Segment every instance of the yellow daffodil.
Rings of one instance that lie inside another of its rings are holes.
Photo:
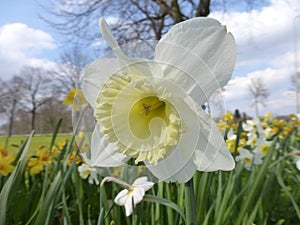
[[[27,165],[27,166],[29,170],[29,174],[32,176],[33,176],[42,172],[44,168],[45,163],[43,162],[45,161],[40,160],[40,158],[33,156],[28,160]]]
[[[82,162],[82,160],[80,156],[78,155],[76,151],[72,151],[68,158],[68,165],[69,167],[74,160],[75,164],[80,164],[78,163]]]
[[[224,115],[224,120],[228,122],[232,122],[234,119],[234,118],[231,112],[226,112]]]
[[[231,153],[234,153],[235,152],[236,144],[236,139],[237,137],[235,133],[234,135],[233,129],[230,129],[227,134],[226,144]]]
[[[27,163],[27,167],[31,176],[41,173],[44,169],[44,165],[45,167],[48,163],[52,163],[54,159],[52,158],[54,157],[50,157],[50,151],[47,147],[43,146],[39,146],[36,150],[35,154],[30,157]]]
[[[100,19],[100,27],[103,38],[114,51],[116,58],[103,58],[95,61],[85,69],[82,86],[85,97],[94,110],[94,114],[97,123],[92,136],[90,157],[84,154],[85,161],[92,166],[105,167],[116,167],[124,164],[131,158],[137,164],[142,162],[159,180],[186,182],[191,178],[196,170],[205,171],[232,170],[235,164],[219,130],[211,117],[201,107],[216,90],[226,85],[231,77],[235,62],[235,42],[233,36],[217,20],[210,18],[195,18],[175,25],[158,43],[155,49],[154,60],[127,57],[117,43],[104,19]]]
[[[81,89],[77,88],[72,88],[67,94],[63,102],[63,104],[68,105],[73,105],[76,110],[79,110],[80,105],[85,104],[87,103],[85,99]]]
[[[1,150],[0,155],[0,173],[2,176],[6,176],[11,173],[14,169],[15,167],[12,165],[10,164],[14,161],[14,157],[12,155],[8,154],[8,152],[4,150]]]
[[[227,122],[223,121],[224,120],[220,120],[216,123],[217,125],[220,130],[221,131],[225,131],[225,130],[230,128],[230,127]]]

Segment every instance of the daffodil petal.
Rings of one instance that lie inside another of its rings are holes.
[[[231,34],[226,32],[226,28],[223,26],[216,20],[209,18],[195,18],[178,24],[171,28],[169,32],[160,40],[156,47],[155,54],[155,60],[166,63],[170,65],[175,65],[188,74],[200,85],[207,98],[217,89],[224,86],[230,78],[234,67],[235,61],[236,50],[234,38]],[[190,87],[187,89],[192,89],[192,82],[189,82]],[[165,71],[170,70],[166,66]]]
[[[101,32],[103,38],[106,42],[112,49],[114,51],[118,58],[127,58],[127,56],[125,56],[117,42],[113,36],[111,31],[108,25],[105,20],[101,17],[99,21],[99,25]]]
[[[100,18],[99,23],[99,25],[101,32],[103,38],[106,42],[111,48],[117,57],[118,65],[119,63],[119,68],[121,68],[129,74],[140,74],[137,72],[143,72],[147,74],[147,71],[152,71],[148,69],[150,68],[145,68],[146,63],[145,65],[143,62],[148,61],[147,59],[137,58],[130,58],[126,56],[112,34],[111,30],[106,22],[103,18]],[[138,62],[142,62],[143,63],[141,64],[135,64]],[[142,68],[138,67],[142,66]]]
[[[201,118],[195,118],[192,113],[185,112],[183,120],[186,121],[189,119],[194,122],[194,128],[197,120],[202,124],[198,131],[196,130],[185,131],[187,135],[198,135],[198,137],[193,137],[190,139],[181,139],[175,151],[169,156],[155,166],[151,166],[146,163],[148,168],[155,176],[164,181],[171,181],[186,182],[192,177],[196,169],[202,171],[232,170],[235,165],[233,158],[228,149],[225,143],[222,135],[213,120],[199,109],[198,112],[201,116]],[[191,159],[179,165],[175,162],[181,162],[186,156],[183,154],[188,150],[187,146],[192,147],[196,151],[191,155]],[[197,140],[196,146],[188,146],[191,144],[191,140]]]
[[[133,186],[140,188],[141,188],[145,189],[143,190],[146,191],[152,188],[154,184],[153,182],[149,182],[147,177],[146,176],[138,178],[134,181]]]
[[[178,173],[174,174],[172,177],[165,181],[174,182],[178,181],[180,183],[185,183],[190,180],[193,176],[197,168],[195,164],[192,159],[186,163],[184,167],[179,170]]]
[[[234,38],[231,33],[228,33],[225,26],[221,25],[219,21],[211,18],[201,18],[197,17],[177,24],[171,28],[168,32],[159,42],[156,47],[155,55],[155,59],[162,60],[171,60],[174,58],[183,58],[177,57],[177,49],[167,49],[163,44],[168,43],[183,47],[190,50],[194,54],[200,57],[205,62],[215,75],[221,86],[225,85],[230,77],[234,68],[236,57],[236,47]],[[168,57],[168,55],[174,56],[174,51],[176,51],[176,57]],[[172,64],[172,62],[168,61],[167,62]],[[162,47],[163,50],[159,49]]]
[[[122,191],[118,193],[119,194],[115,197],[114,201],[116,204],[121,206],[125,205],[126,202],[128,197],[128,191],[127,189],[123,189]]]
[[[132,194],[134,201],[134,206],[140,202],[141,202],[145,194],[145,190],[142,188],[135,187],[132,192]]]
[[[300,169],[300,157],[296,162],[296,166],[299,171]]]
[[[174,44],[165,42],[163,46],[167,49],[171,49],[176,50],[176,57],[169,59],[171,56],[166,60],[162,59],[155,59],[161,61],[165,63],[162,67],[163,75],[165,79],[172,81],[180,85],[185,91],[189,95],[200,105],[207,101],[210,95],[216,90],[220,87],[216,80],[214,75],[211,70],[207,65],[201,58],[194,54],[188,49],[182,46],[178,46]]]
[[[91,166],[106,167],[116,167],[124,164],[129,158],[121,153],[117,152],[115,149],[115,143],[108,143],[105,139],[103,134],[99,132],[99,128],[96,126],[92,135],[91,152],[91,158],[93,161],[91,162]]]
[[[157,165],[150,165],[147,161],[145,163],[149,170],[159,179],[163,181],[174,181],[178,178],[179,182],[184,181],[191,177],[197,168],[189,163],[194,155],[194,151],[198,143],[198,139],[200,127],[197,114],[194,111],[198,109],[190,109],[197,106],[189,105],[182,99],[176,98],[171,100],[174,108],[175,107],[183,122],[183,130],[179,141],[176,147],[166,158],[159,161]],[[183,178],[178,175],[186,174]],[[180,89],[177,89],[177,92],[180,92]],[[203,140],[204,142],[205,145],[207,141]]]
[[[86,67],[86,68],[83,73],[82,86],[82,90],[86,99],[93,108],[95,107],[96,100],[100,89],[101,89],[102,85],[107,79],[110,76],[118,69],[118,63],[116,59],[110,58],[104,58],[95,61]]]
[[[223,136],[213,120],[204,113],[198,112],[202,114],[201,125],[202,123],[201,129],[199,135],[198,143],[197,147],[195,151],[195,155],[194,162],[198,170],[203,171],[214,171],[221,170],[228,171],[233,169],[235,165],[234,159],[233,158],[225,143]],[[201,143],[206,143],[206,146]]]

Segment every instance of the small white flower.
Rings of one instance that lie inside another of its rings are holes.
[[[275,134],[273,129],[271,127],[267,127],[263,132],[263,133],[266,139],[267,137],[267,139],[270,138]]]
[[[258,118],[255,118],[251,120],[247,120],[246,123],[244,123],[242,124],[243,130],[250,132],[256,132],[257,130],[260,126],[260,122]]]
[[[92,167],[85,163],[84,163],[78,167],[79,174],[82,179],[87,179],[88,177],[88,181],[91,185],[92,184],[95,182],[96,185],[99,185],[98,174],[96,168]]]
[[[248,132],[248,140],[253,140],[257,138],[257,137],[261,137],[265,136],[264,131],[262,127],[261,121],[257,118],[255,118],[251,120],[247,120],[246,123],[244,123],[242,124],[243,128],[243,130]]]
[[[132,185],[130,189],[125,189],[120,192],[116,197],[115,200],[114,200],[116,204],[121,206],[124,205],[126,213],[126,217],[132,214],[133,210],[133,206],[134,204],[134,208],[139,202],[141,202],[144,196],[146,191],[153,187],[154,183],[152,182],[147,181],[147,177],[141,177],[137,179],[136,179]],[[132,202],[133,199],[133,204]]]
[[[235,135],[232,128],[230,128],[230,130],[228,132],[227,136],[227,140],[236,140],[237,136],[236,133]]]
[[[300,157],[297,157],[297,159],[295,159],[295,163],[298,170],[300,171]]]
[[[261,138],[257,140],[257,142],[256,146],[253,151],[253,152],[258,153],[259,153],[263,156],[266,156],[269,151],[270,148],[272,143],[271,141],[267,141],[264,139]]]
[[[236,161],[241,161],[244,165],[244,166],[247,170],[251,170],[252,164],[258,165],[262,164],[262,154],[258,153],[254,154],[249,151],[250,150],[245,149],[241,149],[240,152],[240,154],[236,157]]]
[[[297,150],[296,151],[293,147],[294,151],[290,152],[289,155],[294,157],[294,162],[298,170],[300,171],[300,151]]]
[[[153,187],[154,183],[149,181],[147,177],[145,176],[137,179],[136,179],[132,185],[130,185],[125,182],[118,179],[114,177],[108,177],[104,178],[101,184],[101,186],[106,182],[111,181],[116,183],[125,188],[125,189],[120,192],[116,197],[114,201],[117,205],[124,206],[126,215],[127,216],[131,215],[133,211],[133,206],[135,207],[137,204],[141,202],[144,196],[146,191]]]

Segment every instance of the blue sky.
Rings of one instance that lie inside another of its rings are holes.
[[[0,62],[0,78],[6,80],[8,79],[18,72],[21,67],[27,64],[34,66],[35,62],[39,66],[44,63],[50,67],[53,61],[59,58],[59,49],[61,37],[54,32],[52,28],[39,18],[38,12],[41,11],[38,4],[47,1],[25,0],[27,1],[19,0],[4,0],[0,2]]]
[[[291,113],[295,113],[296,105],[293,95],[292,86],[290,77],[295,71],[295,53],[294,46],[295,36],[300,50],[300,17],[297,26],[297,35],[293,34],[293,28],[294,18],[300,14],[300,0],[270,0],[268,4],[263,5],[258,8],[254,8],[250,11],[246,12],[240,10],[234,11],[212,11],[210,17],[216,18],[226,25],[228,30],[233,33],[237,43],[237,63],[232,79],[226,87],[226,91],[223,93],[226,107],[228,110],[232,111],[237,108],[250,114],[253,115],[254,109],[250,107],[251,101],[247,86],[252,78],[260,77],[264,82],[271,93],[270,97],[266,102],[266,107],[259,110],[263,113],[270,111],[277,115]],[[54,61],[59,58],[60,51],[62,46],[62,37],[56,33],[42,21],[38,17],[39,8],[37,3],[50,2],[45,0],[0,0],[0,78],[6,80],[13,76],[25,65],[38,66],[42,66],[46,68],[51,68],[55,67]]]

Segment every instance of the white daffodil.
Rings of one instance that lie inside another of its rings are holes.
[[[147,181],[147,177],[142,177],[135,180],[130,189],[125,189],[120,192],[116,197],[114,201],[117,205],[124,206],[125,208],[126,216],[127,216],[131,215],[133,210],[133,205],[134,207],[140,202],[141,202],[144,196],[146,191],[153,187],[154,183],[152,182]]]
[[[249,150],[245,149],[241,149],[238,156],[236,157],[236,161],[241,161],[246,169],[250,171],[253,164],[258,165],[262,164],[262,154],[258,153],[252,154]]]
[[[262,138],[259,138],[256,143],[256,147],[252,150],[254,151],[252,152],[259,153],[263,156],[266,156],[269,151],[272,144],[272,141],[268,141]]]
[[[255,119],[248,120],[244,123],[242,124],[243,130],[248,131],[246,132],[252,133],[252,132],[254,133],[258,131],[259,130],[261,130],[261,124],[259,118],[253,118]]]
[[[300,171],[300,152],[299,150],[295,150],[293,147],[294,151],[290,152],[289,155],[294,157],[294,160],[293,160],[295,164],[297,169]]]
[[[299,171],[300,171],[300,157],[298,157],[295,161],[296,166]]]
[[[196,170],[205,171],[232,170],[235,164],[219,130],[211,117],[206,114],[201,107],[214,92],[228,83],[234,67],[236,54],[234,37],[216,20],[211,18],[194,18],[176,25],[157,43],[153,60],[127,57],[115,40],[106,22],[101,17],[100,26],[102,36],[115,53],[116,58],[103,58],[95,61],[85,69],[82,86],[85,97],[94,110],[94,115],[97,122],[92,137],[90,157],[84,156],[86,161],[92,166],[105,167],[116,167],[124,164],[132,157],[136,163],[143,162],[153,175],[164,181],[173,181],[186,182],[191,178]]]
[[[104,178],[101,184],[101,186],[106,182],[111,181],[116,183],[125,188],[124,190],[123,190],[115,197],[114,201],[117,205],[124,206],[126,215],[127,216],[131,215],[133,211],[133,205],[134,207],[143,200],[146,191],[153,187],[154,183],[149,181],[148,182],[148,178],[144,176],[139,178],[134,181],[132,185],[130,185],[116,178],[112,177],[108,177]]]
[[[91,185],[92,184],[95,182],[96,185],[100,184],[99,183],[98,177],[98,173],[96,169],[96,168],[93,167],[85,163],[84,163],[78,167],[79,174],[82,179],[87,179],[88,177],[88,181]]]

